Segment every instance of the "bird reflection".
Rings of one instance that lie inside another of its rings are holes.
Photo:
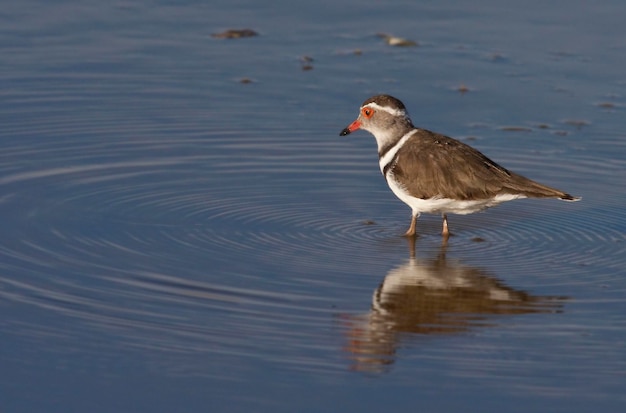
[[[395,360],[395,352],[402,335],[410,334],[425,335],[444,335],[465,332],[472,328],[495,325],[497,320],[491,315],[510,315],[560,311],[564,297],[546,296],[534,296],[524,291],[511,288],[481,269],[467,266],[456,261],[446,259],[447,240],[445,239],[437,255],[429,259],[418,258],[415,254],[415,238],[409,237],[410,258],[406,263],[388,272],[380,286],[374,291],[371,310],[366,314],[348,317],[346,350],[353,361],[353,369],[361,371],[379,372],[386,370]]]

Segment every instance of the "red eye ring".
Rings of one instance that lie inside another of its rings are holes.
[[[361,111],[363,117],[367,118],[368,119],[372,117],[375,111],[370,107],[364,107]]]

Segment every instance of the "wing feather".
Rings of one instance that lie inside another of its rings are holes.
[[[561,191],[542,185],[522,176],[509,171],[470,146],[451,138],[421,128],[398,152],[389,171],[398,183],[405,188],[412,196],[423,199],[438,197],[465,200],[489,199],[499,194],[519,194],[531,197],[553,197],[562,198],[569,195]]]

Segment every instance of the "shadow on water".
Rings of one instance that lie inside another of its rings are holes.
[[[416,238],[407,238],[410,257],[407,262],[389,271],[373,294],[371,310],[364,314],[345,317],[347,342],[345,349],[350,355],[353,370],[378,373],[386,371],[396,360],[396,352],[406,334],[414,335],[433,336],[465,333],[473,328],[497,326],[498,322],[492,316],[562,312],[563,303],[569,297],[561,296],[537,296],[508,286],[487,271],[477,267],[468,266],[446,256],[448,246],[447,239],[443,240],[440,249],[431,256],[423,258],[416,255]]]

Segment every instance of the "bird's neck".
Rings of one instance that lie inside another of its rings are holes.
[[[416,129],[411,125],[403,128],[391,129],[387,129],[383,131],[376,131],[374,135],[377,142],[379,159],[381,158],[392,149],[408,134],[409,134]]]

